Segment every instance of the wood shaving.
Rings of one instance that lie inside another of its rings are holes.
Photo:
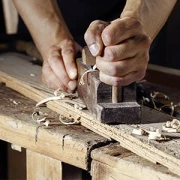
[[[89,73],[93,72],[98,71],[96,65],[94,65],[93,68],[88,70],[83,73],[79,81],[79,85],[84,85],[85,84],[84,80],[84,76],[88,73]]]
[[[54,96],[46,98],[42,100],[36,104],[36,107],[41,106],[41,105],[46,103],[50,101],[59,100],[63,99],[65,97],[64,93],[60,93],[62,94],[59,96]]]
[[[156,129],[156,131],[147,131],[148,133],[148,140],[161,140],[162,137],[161,132],[159,129]]]
[[[69,125],[80,124],[80,118],[79,117],[75,119],[74,118],[70,119],[63,116],[64,115],[59,115],[59,119],[62,124]]]
[[[148,142],[151,140],[161,141],[162,140],[167,140],[167,138],[160,133],[162,132],[158,129],[157,129],[154,131],[148,131],[141,128],[140,129],[138,125],[134,130],[133,128],[132,134],[143,136],[148,136]]]
[[[151,97],[155,99],[159,97],[162,98],[169,100],[170,99],[166,94],[159,92],[154,92],[150,94]]]
[[[162,130],[165,132],[170,132],[168,133],[175,132],[180,132],[180,120],[176,119],[174,119],[170,122],[171,121],[167,121],[164,125],[163,123]]]
[[[146,131],[140,128],[139,127],[138,125],[137,127],[133,129],[132,134],[139,135],[147,135]]]
[[[32,73],[30,75],[31,77],[35,77],[37,75]]]
[[[59,88],[56,90],[55,90],[53,94],[55,95],[53,96],[58,96],[58,92],[59,93],[61,89]]]
[[[59,117],[59,121],[61,122],[54,121],[49,120],[52,118],[48,117],[48,114],[44,113],[41,111],[40,110],[40,106],[41,106],[50,101],[60,100],[65,103],[71,104],[73,105],[75,109],[81,110],[87,107],[84,104],[73,101],[71,100],[78,97],[74,94],[66,94],[61,92],[59,87],[59,89],[55,90],[54,92],[54,96],[47,98],[42,100],[36,104],[36,108],[35,112],[32,113],[32,119],[42,126],[43,127],[48,127],[52,125],[56,125],[63,124],[67,125],[78,124],[80,123],[80,117],[68,119],[61,115]],[[68,121],[65,120],[69,119],[68,120]]]

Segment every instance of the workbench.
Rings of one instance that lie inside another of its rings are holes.
[[[24,179],[73,179],[91,179],[95,180],[142,179],[161,179],[166,180],[170,179],[174,180],[180,179],[180,177],[169,171],[168,168],[160,164],[155,164],[120,146],[120,143],[108,138],[102,136],[80,125],[66,125],[62,124],[50,127],[50,128],[41,127],[38,123],[32,120],[32,114],[34,110],[36,102],[33,100],[34,98],[27,97],[7,87],[8,86],[13,88],[15,80],[9,78],[6,85],[1,82],[0,87],[0,140],[8,142],[8,147],[9,179]],[[47,108],[45,110],[54,117],[58,117],[58,114]],[[12,156],[15,150],[18,159],[14,160]],[[22,158],[25,164],[23,169],[20,163]],[[1,75],[1,80],[3,81],[4,76]],[[10,144],[14,150],[11,151]],[[22,156],[17,154],[16,150],[20,155],[22,152]],[[22,71],[28,71],[26,68]],[[39,75],[35,78],[38,79]],[[171,96],[173,93],[171,90]],[[37,99],[37,93],[35,97]],[[12,170],[14,167],[14,173]],[[160,88],[162,91],[163,87]]]

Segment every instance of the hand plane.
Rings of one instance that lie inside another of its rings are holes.
[[[78,77],[78,86],[77,91],[80,98],[86,105],[91,114],[98,120],[103,123],[112,124],[133,124],[140,123],[141,119],[141,109],[140,105],[136,101],[136,83],[133,83],[127,86],[121,87],[113,87],[104,83],[100,81],[99,76],[99,71],[89,71],[95,63],[95,57],[93,57],[87,47],[84,47],[82,54],[82,58],[77,59]],[[84,84],[79,84],[83,74],[83,78]]]

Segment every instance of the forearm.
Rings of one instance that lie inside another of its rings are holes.
[[[165,23],[175,4],[177,0],[127,0],[126,5],[121,15],[122,19],[124,17],[133,17],[139,19],[141,22],[145,31],[149,37],[153,40],[156,36],[162,27]]]
[[[18,11],[28,28],[35,42],[37,47],[41,53],[44,57],[42,57],[46,59],[48,57],[45,57],[47,53],[46,53],[51,46],[56,44],[65,38],[68,37],[72,39],[72,37],[64,21],[56,2],[56,0],[22,0],[14,0],[14,3]]]

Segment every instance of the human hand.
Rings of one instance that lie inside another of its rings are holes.
[[[92,55],[96,56],[96,63],[97,67],[100,71],[99,77],[101,81],[107,84],[114,86],[124,86],[128,85],[133,82],[140,80],[144,77],[146,71],[149,58],[149,50],[151,42],[150,38],[147,35],[144,31],[141,22],[137,19],[129,17],[120,18],[113,21],[109,24],[103,21],[95,21],[91,23],[85,34],[85,40],[92,54]]]
[[[49,88],[56,89],[60,88],[63,91],[67,92],[71,92],[75,89],[77,84],[76,80],[77,76],[77,70],[75,60],[76,53],[82,49],[77,43],[70,39],[66,39],[51,47],[49,48],[47,59],[44,60],[42,71],[42,78],[43,82],[47,84]]]

